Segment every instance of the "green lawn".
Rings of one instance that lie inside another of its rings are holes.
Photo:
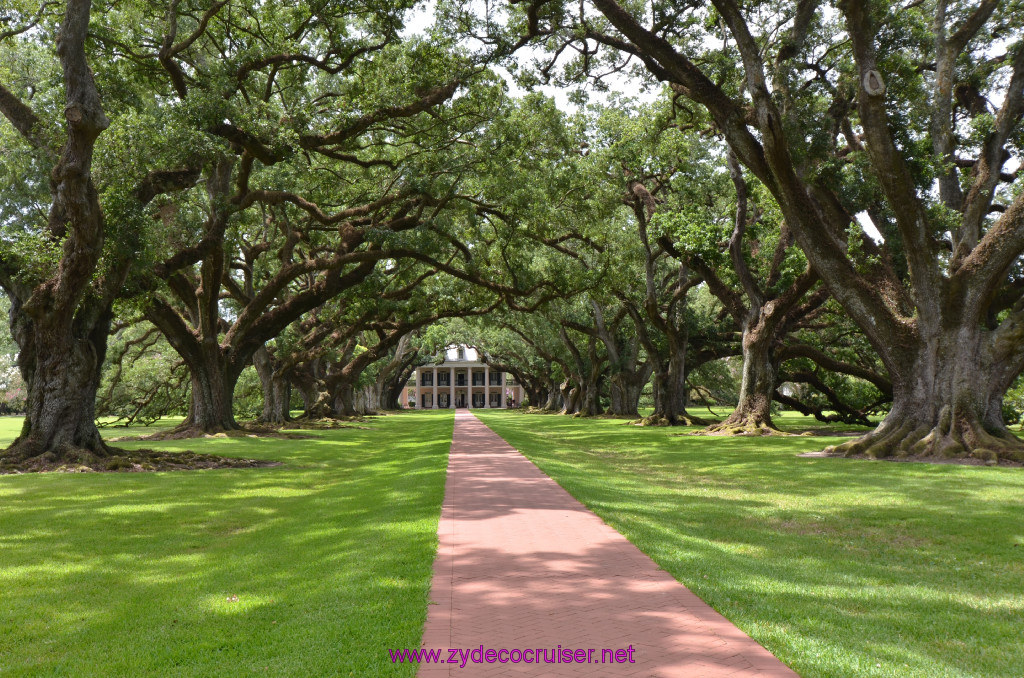
[[[806,678],[869,676],[979,676],[1024,677],[1024,469],[798,458],[794,455],[836,442],[835,438],[793,437],[767,438],[677,437],[678,430],[629,426],[614,418],[589,420],[498,411],[476,411],[482,420],[687,586]],[[819,428],[819,422],[788,414],[778,421],[785,429]]]
[[[281,467],[160,473],[0,475],[0,676],[413,676],[413,666],[392,666],[386,649],[418,646],[425,616],[452,423],[451,412],[405,413],[369,420],[365,427],[311,432],[312,440],[236,438],[148,443],[119,443],[284,461]],[[21,425],[19,419],[0,417],[0,447],[10,443]],[[106,429],[108,436],[154,431],[150,429]]]

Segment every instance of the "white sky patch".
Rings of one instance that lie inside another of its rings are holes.
[[[875,226],[866,212],[862,211],[855,216],[856,220],[861,226],[865,233],[875,241],[875,242],[880,244],[884,242],[884,238]]]
[[[594,103],[608,104],[609,98],[616,94],[625,94],[645,102],[654,101],[660,94],[660,87],[644,87],[624,72],[607,75],[603,80],[608,87],[608,91],[598,91],[588,84],[589,100]],[[434,24],[437,5],[435,0],[428,0],[417,6],[406,15],[405,27],[401,32],[403,39],[426,34]],[[536,90],[553,99],[559,109],[570,114],[579,112],[579,106],[570,101],[570,95],[574,89],[552,85],[537,85]],[[505,67],[493,64],[490,68],[506,82],[510,96],[518,98],[526,95],[528,91],[517,84],[511,73]],[[535,48],[529,46],[519,50],[515,57],[521,68],[531,69],[533,60],[543,56],[543,52]]]
[[[426,33],[429,28],[433,25],[436,6],[436,2],[430,1],[418,5],[406,15],[405,26],[401,32],[402,38],[407,38]]]

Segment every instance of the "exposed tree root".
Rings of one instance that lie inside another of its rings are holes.
[[[528,414],[541,414],[545,415],[558,414],[562,411],[557,409],[540,408],[532,406],[524,406],[526,407],[514,408],[508,408],[520,412]]]
[[[661,414],[656,413],[632,422],[632,424],[640,426],[708,426],[712,422],[687,413],[683,413],[677,416],[674,420]]]
[[[263,460],[223,457],[209,454],[198,454],[191,452],[172,452],[147,449],[139,450],[127,450],[105,446],[105,452],[98,453],[85,448],[70,448],[41,452],[20,448],[16,445],[0,453],[0,474],[39,472],[131,472],[209,469],[218,468],[248,468],[278,466],[280,462]]]
[[[754,437],[759,436],[786,436],[791,435],[769,425],[745,424],[730,424],[723,422],[693,433],[690,435],[703,436],[750,436]]]
[[[986,431],[980,423],[964,419],[954,420],[947,405],[940,414],[938,424],[931,426],[905,418],[900,421],[892,422],[886,421],[875,430],[857,439],[823,450],[828,455],[880,459],[893,458],[900,459],[972,459],[995,465],[1001,460],[1020,463],[1024,461],[1024,444],[1006,429],[994,432]]]
[[[265,425],[249,424],[242,425],[237,428],[228,430],[222,429],[205,430],[197,426],[177,427],[168,431],[163,431],[143,436],[128,436],[111,439],[116,442],[123,441],[161,441],[205,438],[266,437],[288,439],[303,439],[309,437],[291,433],[284,432],[280,429],[299,428],[301,427],[293,425],[297,422],[290,422],[281,427],[274,427]]]
[[[311,418],[303,417],[289,422],[282,427],[286,430],[329,430],[349,428],[360,429],[366,429],[369,427],[363,426],[358,426],[353,422],[368,422],[369,420],[364,416],[352,416],[349,417]],[[387,416],[382,413],[377,413],[372,416]]]
[[[776,428],[769,417],[749,414],[744,415],[735,412],[722,422],[713,424],[701,431],[696,432],[692,435],[727,436],[746,436],[789,435]]]

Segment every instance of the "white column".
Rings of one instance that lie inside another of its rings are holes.
[[[437,374],[437,370],[436,366],[433,370],[433,382],[432,403],[433,409],[438,409]]]
[[[499,406],[502,409],[506,408],[506,392],[505,385],[506,377],[503,372],[500,377],[500,386],[501,396]]]
[[[485,365],[484,370],[484,393],[485,397],[484,399],[485,407],[488,408],[490,407],[489,393],[490,395],[489,386],[489,366]]]
[[[417,368],[415,375],[416,376],[415,397],[415,409],[419,409],[422,407],[421,394],[421,382],[422,376],[421,369]]]
[[[455,368],[451,366],[450,371],[450,392],[449,407],[453,409],[455,408]]]

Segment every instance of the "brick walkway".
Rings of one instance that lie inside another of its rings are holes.
[[[465,667],[421,663],[418,677],[543,676],[733,677],[797,675],[684,587],[602,520],[583,506],[468,411],[458,409],[448,469],[446,491],[439,529],[440,546],[434,568],[430,605],[423,640],[424,648],[546,648],[597,649],[594,660],[600,661],[602,649],[635,648],[633,664],[467,663]]]

